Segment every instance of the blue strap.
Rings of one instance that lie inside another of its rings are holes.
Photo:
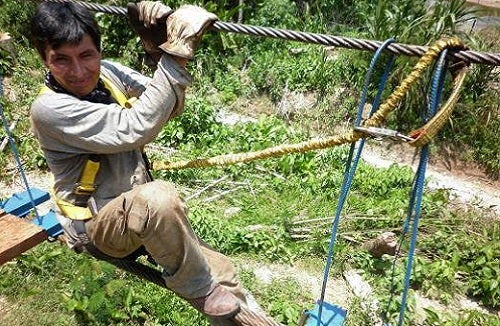
[[[43,224],[37,210],[35,202],[25,174],[22,165],[17,148],[14,142],[11,131],[9,129],[9,124],[5,115],[2,104],[0,102],[0,113],[7,138],[15,159],[17,166],[22,178],[27,191],[37,220],[39,224]],[[0,97],[4,96],[3,95],[3,89],[2,76],[0,73]]]
[[[413,202],[412,213],[413,219],[412,232],[405,275],[402,299],[398,323],[399,326],[403,325],[405,311],[406,307],[407,297],[410,285],[410,281],[418,233],[418,226],[421,215],[421,206],[425,177],[426,168],[428,160],[429,144],[426,144],[422,149],[419,165],[417,171],[417,176],[412,194]],[[441,54],[435,71],[433,76],[430,100],[426,118],[424,122],[433,117],[436,113],[438,109],[444,84],[445,71],[447,50],[444,50]]]
[[[333,262],[333,258],[334,248],[342,211],[349,192],[365,141],[364,139],[360,139],[358,147],[353,142],[351,145],[344,172],[344,176],[334,220],[332,225],[331,236],[325,269],[320,297],[318,301],[318,313],[317,326],[321,326],[324,298],[330,269]],[[361,97],[359,103],[357,116],[355,122],[355,126],[359,126],[362,117],[363,109],[366,103],[366,99],[372,73],[378,60],[382,53],[394,40],[390,39],[382,44],[377,50],[371,61],[368,71],[366,75]],[[379,86],[376,98],[372,105],[371,115],[378,109],[383,90],[387,81],[389,73],[394,61],[394,55],[391,55],[390,59],[386,65],[384,73],[380,80]],[[356,148],[357,147],[357,152],[355,156],[353,155]]]
[[[387,321],[387,313],[393,299],[395,286],[394,281],[396,260],[399,255],[402,243],[409,230],[411,225],[411,232],[410,245],[408,255],[408,259],[405,272],[403,289],[398,322],[399,326],[403,325],[406,308],[412,270],[418,233],[418,226],[421,215],[421,205],[423,194],[426,170],[428,159],[429,145],[427,144],[421,149],[419,164],[413,182],[410,200],[408,208],[407,216],[404,223],[401,237],[399,242],[398,251],[392,265],[392,273],[391,277],[392,281],[391,295],[383,318]],[[429,105],[422,117],[425,123],[435,115],[438,109],[444,85],[445,75],[447,64],[446,56],[448,50],[444,50],[440,55],[434,71],[431,85]]]

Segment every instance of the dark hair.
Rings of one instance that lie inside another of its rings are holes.
[[[101,50],[100,42],[101,36],[98,26],[92,13],[83,6],[76,3],[67,2],[63,3],[47,2],[42,2],[38,7],[31,21],[31,37],[35,47],[45,61],[45,49],[49,46],[56,49],[65,44],[78,44],[87,33],[90,36],[94,44],[99,51]]]

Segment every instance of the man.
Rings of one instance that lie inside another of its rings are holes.
[[[184,5],[175,12],[159,2],[145,1],[128,5],[128,12],[133,26],[140,35],[146,50],[157,65],[152,79],[122,65],[101,59],[99,30],[92,14],[82,6],[74,3],[41,2],[32,20],[32,38],[44,64],[48,68],[43,89],[33,103],[31,109],[32,129],[39,142],[54,178],[54,197],[69,246],[79,252],[97,248],[100,253],[117,258],[126,257],[143,247],[162,269],[166,286],[208,317],[212,325],[235,325],[232,319],[239,311],[245,297],[229,260],[203,243],[193,232],[186,217],[187,209],[172,184],[162,181],[152,181],[141,149],[157,135],[167,121],[183,111],[186,88],[192,79],[185,68],[187,60],[191,59],[206,27],[215,20],[216,16],[198,7]]]

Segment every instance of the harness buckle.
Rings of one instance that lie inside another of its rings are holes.
[[[365,127],[357,126],[359,127],[354,127],[354,131],[360,132],[373,137],[377,140],[380,140],[384,138],[390,138],[391,140],[409,142],[414,140],[414,138],[403,134],[398,131],[389,129],[374,127]]]
[[[73,193],[77,195],[85,195],[89,196],[93,194],[94,191],[95,193],[96,188],[95,184],[91,183],[86,183],[80,182],[76,184],[74,188]]]

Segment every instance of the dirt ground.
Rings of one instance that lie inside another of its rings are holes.
[[[429,181],[428,187],[432,189],[448,189],[453,199],[461,203],[470,205],[490,211],[500,217],[500,180],[493,180],[488,177],[481,168],[469,163],[457,161],[451,161],[438,154],[431,154],[426,175]],[[363,159],[370,164],[379,167],[387,167],[394,164],[411,166],[415,172],[417,167],[419,157],[413,148],[405,144],[395,144],[389,145],[385,144],[375,145],[369,146],[363,155]]]

